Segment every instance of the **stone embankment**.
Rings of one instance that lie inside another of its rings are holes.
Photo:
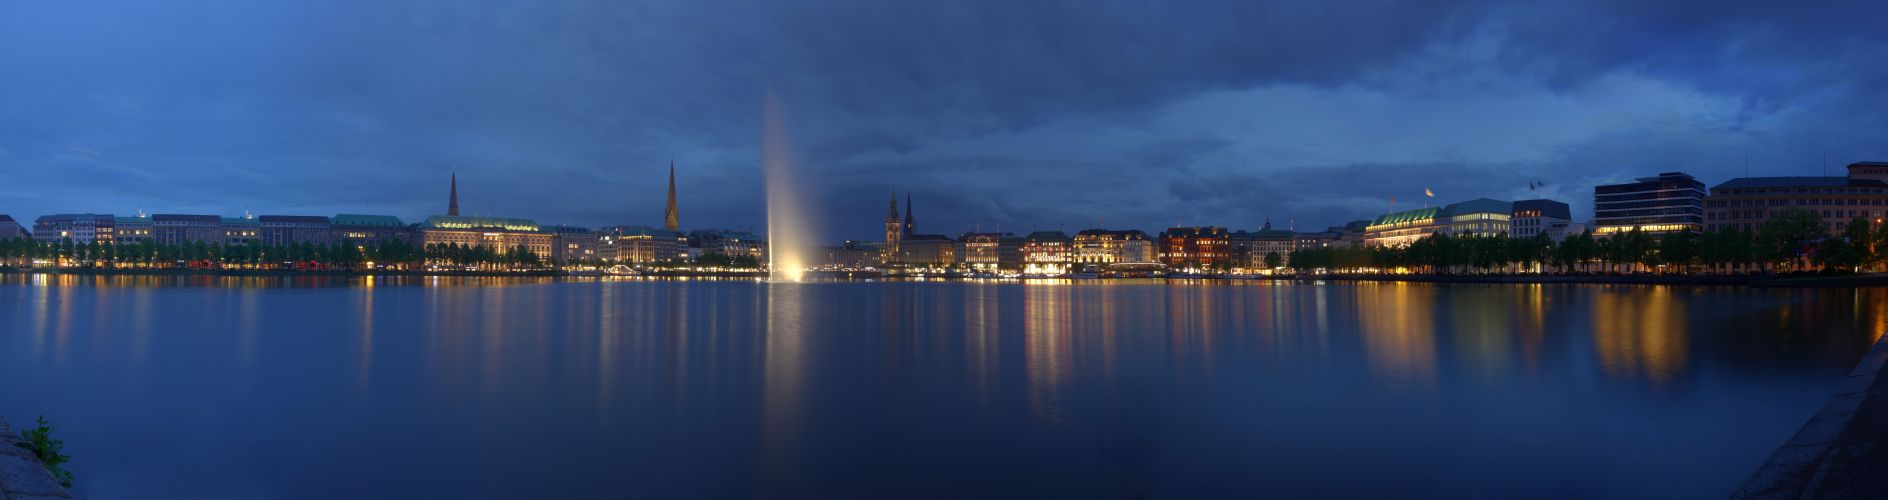
[[[4,421],[0,421],[0,500],[35,500],[68,499],[73,497],[43,466],[36,456],[27,450],[18,446],[21,437],[10,429]]]
[[[1888,334],[1879,339],[1843,383],[1841,387],[1791,439],[1776,451],[1731,497],[1741,499],[1821,499],[1882,498],[1888,487],[1888,437],[1888,373],[1882,369],[1888,362]]]

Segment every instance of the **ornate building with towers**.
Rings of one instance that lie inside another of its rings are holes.
[[[881,262],[885,265],[889,266],[897,263],[899,255],[899,245],[902,235],[908,231],[908,227],[901,222],[898,212],[898,206],[895,193],[890,196],[890,207],[885,222],[885,242],[882,248]]]

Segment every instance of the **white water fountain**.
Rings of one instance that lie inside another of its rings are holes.
[[[800,282],[811,263],[806,253],[815,243],[804,209],[803,201],[799,197],[801,191],[796,184],[789,144],[784,129],[784,120],[771,90],[768,91],[764,112],[763,173],[765,186],[768,251],[770,279],[777,282]]]

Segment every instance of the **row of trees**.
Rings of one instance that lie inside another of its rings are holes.
[[[1784,210],[1755,231],[1732,229],[1700,233],[1676,232],[1657,238],[1636,230],[1600,238],[1588,232],[1556,242],[1544,235],[1515,239],[1499,236],[1433,234],[1405,247],[1330,248],[1297,250],[1289,254],[1289,264],[1293,269],[1350,272],[1398,269],[1429,273],[1608,272],[1713,273],[1783,272],[1819,270],[1849,272],[1888,265],[1888,229],[1861,217],[1849,221],[1840,232],[1831,234],[1816,213],[1798,209]]]
[[[268,245],[252,239],[238,244],[217,244],[194,241],[180,244],[161,245],[149,240],[123,245],[95,242],[77,242],[67,239],[56,242],[40,242],[25,238],[0,240],[0,263],[18,267],[32,266],[35,261],[82,267],[137,267],[160,268],[189,267],[215,267],[265,269],[308,267],[343,269],[360,269],[373,262],[378,267],[404,269],[419,266],[426,255],[406,241],[392,240],[362,245],[340,243],[321,245],[306,242],[283,245]]]

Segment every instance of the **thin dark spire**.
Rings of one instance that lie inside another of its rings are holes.
[[[908,235],[914,234],[915,229],[915,220],[912,214],[912,204],[910,191],[907,191],[907,200],[905,205],[906,213],[903,222],[903,234]]]
[[[458,216],[460,213],[456,185],[456,169],[451,176],[451,185],[449,199],[449,207],[447,215],[452,216]]]
[[[665,212],[665,227],[668,231],[675,232],[679,232],[679,212],[677,207],[675,181],[675,173],[674,162],[672,158],[670,166],[667,195],[667,204]]]

